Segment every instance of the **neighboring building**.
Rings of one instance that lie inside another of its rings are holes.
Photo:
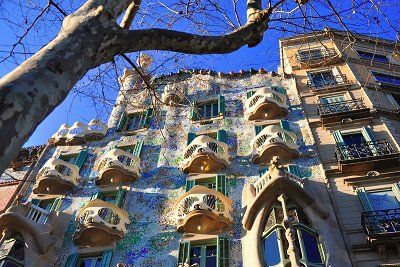
[[[315,140],[302,111],[294,82],[260,69],[227,74],[201,70],[185,70],[155,79],[156,87],[154,92],[145,89],[138,74],[127,69],[120,79],[121,89],[107,126],[95,119],[87,125],[79,122],[70,127],[64,124],[49,141],[54,146],[45,153],[31,177],[37,181],[26,190],[26,197],[0,217],[2,261],[19,266],[117,266],[208,266],[295,266],[351,266],[326,187],[324,174],[314,146]],[[142,66],[147,79],[146,67],[152,62],[146,57]],[[160,99],[166,105],[154,105],[154,98]]]
[[[316,146],[316,150],[327,178],[326,182],[337,219],[353,266],[398,266],[400,262],[400,192],[399,184],[400,178],[399,155],[400,133],[400,50],[397,42],[358,34],[352,34],[331,29],[280,39],[281,61],[280,71],[284,76],[292,79],[301,100],[301,108],[307,118]]]

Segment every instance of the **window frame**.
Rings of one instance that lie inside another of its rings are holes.
[[[360,59],[369,61],[373,61],[383,63],[390,63],[389,58],[385,55],[372,52],[360,50],[356,50],[356,52]],[[385,58],[385,60],[378,60],[375,58]],[[366,57],[365,56],[365,55],[370,55]],[[379,57],[376,57],[377,56]]]
[[[371,74],[374,81],[380,84],[385,84],[397,87],[400,87],[400,76],[398,76],[377,71],[371,71]],[[386,76],[386,78],[391,78],[399,81],[399,83],[393,83],[393,82],[378,80],[380,79],[376,77],[380,75],[383,76]]]

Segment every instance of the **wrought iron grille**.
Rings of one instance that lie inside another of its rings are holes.
[[[296,58],[298,62],[305,63],[309,63],[317,61],[331,58],[337,55],[335,49],[323,49],[319,50],[304,50],[300,51],[296,54]]]
[[[355,144],[347,145],[336,145],[336,156],[338,160],[351,160],[375,157],[387,155],[396,154],[396,152],[391,145],[387,140],[375,140],[377,141],[372,141]]]
[[[400,233],[400,208],[395,209],[379,210],[377,211],[363,212],[361,218],[361,223],[365,232],[368,236],[389,234]]]
[[[333,114],[349,112],[350,111],[354,111],[367,108],[366,107],[362,100],[363,99],[355,99],[357,100],[352,100],[336,102],[334,103],[322,104],[318,105],[318,110],[320,115],[329,115]]]
[[[307,86],[311,88],[319,89],[323,89],[325,87],[329,87],[346,85],[350,84],[350,82],[345,75],[341,74],[343,75],[336,75],[330,76],[324,79],[315,80],[312,81],[308,80],[307,82]]]

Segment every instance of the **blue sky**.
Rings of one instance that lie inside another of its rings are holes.
[[[294,20],[300,25],[306,23],[306,27],[297,26],[275,22],[270,24],[272,29],[268,30],[262,43],[254,48],[244,47],[233,53],[226,55],[196,56],[186,56],[163,52],[150,51],[157,61],[153,64],[153,74],[174,72],[183,67],[190,68],[201,68],[227,72],[251,68],[258,69],[262,67],[268,70],[276,70],[279,63],[279,57],[278,42],[279,38],[289,36],[296,32],[303,32],[328,26],[340,29],[344,29],[332,15],[328,20],[312,19],[317,15],[333,14],[326,1],[310,1],[310,5],[303,8],[303,12],[309,15],[309,21],[305,22],[301,19]],[[38,127],[25,146],[42,144],[46,142],[51,135],[58,130],[59,126],[63,123],[71,124],[78,120],[86,122],[97,116],[106,121],[112,105],[99,110],[96,105],[96,101],[76,92],[84,89],[93,92],[101,91],[106,93],[111,103],[117,94],[118,86],[115,73],[112,73],[104,67],[103,83],[88,83],[92,76],[96,74],[98,70],[92,71],[76,86],[75,91],[70,94],[63,103],[54,110]],[[343,11],[343,18],[349,29],[362,33],[398,40],[400,4],[396,0],[391,1],[380,1],[375,3],[371,1],[331,1],[338,11]],[[26,28],[35,18],[47,1],[37,0],[35,8],[27,8],[30,2],[26,1],[25,6],[16,6],[9,2],[0,1],[0,59],[6,57],[11,47],[25,32]],[[20,53],[27,51],[33,53],[37,51],[55,36],[60,27],[62,17],[55,10],[50,8],[43,19],[38,21],[34,28],[25,37],[22,45],[17,45],[14,51]],[[24,56],[17,54],[12,58],[0,63],[0,78],[24,60]],[[140,15],[141,23],[133,26],[139,28],[144,27],[148,24],[154,25],[151,19],[159,20],[152,17],[151,13]],[[171,27],[178,30],[195,31],[188,21],[183,20]],[[197,19],[207,21],[212,34],[222,30],[213,24],[214,18],[204,17],[200,14]],[[75,1],[68,5],[61,2],[60,6],[69,14],[84,0]],[[239,18],[245,22],[245,0],[239,0]],[[125,63],[117,57],[117,73],[121,75]],[[224,8],[232,10],[227,1],[221,1]],[[153,7],[143,6],[143,12],[150,11]],[[294,5],[290,2],[284,7],[291,10]],[[132,54],[130,58],[135,59],[138,54]],[[162,22],[157,27],[165,28]],[[157,67],[160,63],[164,63],[162,67]],[[295,15],[300,16],[299,9]],[[229,14],[233,21],[235,16]],[[25,16],[19,16],[23,11]]]

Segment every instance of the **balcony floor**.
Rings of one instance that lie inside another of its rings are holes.
[[[82,247],[93,247],[111,245],[123,238],[123,232],[108,227],[103,224],[99,223],[86,223],[80,230],[76,232],[74,238],[74,242],[77,246]]]
[[[257,154],[253,155],[252,160],[254,163],[262,165],[270,164],[271,161],[274,156],[279,156],[282,161],[287,161],[293,159],[294,159],[300,156],[300,154],[298,150],[289,148],[286,144],[282,143],[273,143],[266,146],[261,154]]]
[[[219,171],[223,169],[227,166],[227,162],[218,158],[215,154],[211,153],[198,153],[191,161],[187,166],[183,167],[183,172],[188,173],[206,173]]]
[[[230,226],[232,222],[228,219],[224,217],[221,217],[210,211],[204,210],[199,210],[197,211],[193,211],[188,214],[185,218],[182,223],[177,226],[177,231],[180,232],[192,233],[201,234],[219,234],[225,232]]]
[[[347,160],[341,160],[337,163],[339,163],[339,170],[343,173],[349,173],[364,172],[372,170],[377,170],[399,166],[399,154],[392,154],[390,155],[386,155],[366,158],[362,158]]]
[[[119,166],[111,166],[106,168],[105,167],[102,171],[98,180],[96,180],[96,185],[103,187],[104,186],[123,184],[129,184],[139,179],[138,175]],[[110,180],[112,179],[113,181]]]
[[[49,176],[44,176],[39,179],[35,185],[33,189],[33,193],[38,194],[63,194],[69,190],[71,190],[75,185],[71,182],[67,181],[56,175],[53,175]]]
[[[256,111],[248,116],[248,120],[252,121],[255,120],[264,120],[277,119],[285,117],[288,113],[288,109],[283,107],[281,107],[275,103],[266,101],[264,101],[256,110]]]

